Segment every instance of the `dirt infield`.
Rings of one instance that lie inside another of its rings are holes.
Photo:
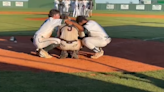
[[[122,14],[93,14],[93,16],[102,16],[115,17],[126,17],[131,18],[129,17],[134,18],[147,18],[160,19],[164,19],[164,16],[162,15],[136,15]],[[42,21],[48,19],[46,18],[26,18],[26,20],[34,20],[37,21],[35,20]]]
[[[134,18],[147,18],[160,19],[164,19],[164,16],[162,15],[140,15],[126,14],[93,14],[93,16],[101,16],[114,17],[126,17],[131,18],[129,17]],[[26,20],[30,20],[39,21],[43,21],[47,19],[46,17],[44,18],[26,18]]]
[[[160,19],[164,19],[164,16],[162,15],[146,15],[132,14],[95,14],[94,12],[93,16],[102,16],[115,17],[126,17],[139,18],[153,18]],[[21,12],[11,11],[0,11],[0,14],[5,14],[10,15],[8,14],[14,15],[16,14],[17,15],[31,14],[29,15],[33,14],[48,14],[48,12],[25,12],[19,11]],[[41,17],[41,20],[46,19],[44,18],[42,19]],[[29,20],[31,19],[30,17]],[[39,18],[38,19],[39,21]]]
[[[0,70],[11,70],[20,71],[24,70],[29,71],[27,70],[34,71],[42,71],[63,72],[81,72],[92,71],[101,72],[122,71],[128,71],[132,72],[147,71],[160,70],[164,68],[164,62],[163,64],[164,59],[163,55],[164,51],[164,45],[163,43],[155,42],[149,42],[137,40],[115,39],[112,40],[111,44],[104,48],[105,54],[104,56],[98,59],[92,59],[88,58],[94,53],[86,48],[83,48],[79,55],[80,59],[58,59],[60,52],[59,50],[55,50],[51,52],[50,52],[54,57],[50,59],[39,58],[35,53],[35,49],[33,45],[30,41],[30,37],[15,37],[18,39],[18,43],[15,43],[8,41],[10,37],[1,37],[0,54]]]
[[[54,57],[52,59],[48,59],[40,58],[36,56],[35,49],[33,45],[30,41],[30,37],[26,36],[26,37],[17,36],[19,37],[16,37],[18,41],[18,43],[14,43],[9,41],[10,37],[0,37],[0,43],[1,41],[0,50],[0,70],[6,70],[23,71],[21,70],[30,71],[42,71],[63,72],[84,72],[89,71],[102,72],[123,71],[135,72],[159,70],[164,69],[164,62],[163,64],[164,59],[163,55],[164,51],[164,44],[159,42],[144,41],[138,40],[116,39],[112,39],[112,41],[108,46],[104,48],[105,54],[104,56],[98,59],[90,59],[89,56],[93,55],[93,52],[87,49],[88,48],[83,48],[79,55],[80,59],[58,59],[60,52],[59,50],[55,50],[50,52]],[[94,14],[94,16],[101,16],[122,17],[127,17],[146,18],[164,18],[164,16],[160,15],[138,15],[118,14]],[[0,12],[0,14],[48,14],[45,12]],[[47,18],[28,18],[28,20],[44,20]]]

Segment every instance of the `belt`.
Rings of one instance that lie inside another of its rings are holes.
[[[59,38],[69,44],[73,44],[72,43],[77,41],[78,40],[68,41],[64,39]]]

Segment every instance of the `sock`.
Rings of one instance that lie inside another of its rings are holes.
[[[53,49],[54,49],[54,48],[59,46],[59,44],[52,44],[44,48],[43,49],[48,52],[49,51]]]
[[[96,47],[92,50],[95,52],[97,52],[95,53],[102,51],[98,48]]]

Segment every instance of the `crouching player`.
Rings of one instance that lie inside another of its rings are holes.
[[[59,46],[59,45],[61,41],[60,39],[56,38],[52,38],[51,36],[54,30],[54,28],[55,28],[61,25],[63,20],[59,18],[61,18],[60,16],[60,12],[58,10],[54,9],[50,10],[50,11],[48,15],[49,18],[46,20],[35,34],[33,37],[33,43],[35,46],[37,50],[40,57],[47,58],[51,58],[52,56],[48,54],[49,51]],[[65,21],[66,23],[66,20]]]

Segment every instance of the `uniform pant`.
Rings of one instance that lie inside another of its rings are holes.
[[[60,5],[59,7],[60,15],[62,15],[64,11],[63,12],[64,7]]]
[[[83,45],[92,50],[96,47],[100,48],[99,47],[101,48],[104,47],[111,42],[111,38],[107,38],[103,37],[105,38],[99,37],[87,37],[83,39],[82,42]]]
[[[79,11],[78,7],[75,7],[73,11],[73,17],[77,17],[79,15]]]
[[[83,7],[79,7],[79,15],[83,15],[83,11],[84,13],[83,8]]]
[[[67,41],[61,41],[61,43],[59,47],[59,49],[64,50],[70,50],[74,51],[75,50],[79,50],[81,48],[81,44],[80,40],[70,43],[65,42]]]
[[[58,9],[58,4],[55,4],[55,9],[59,10]]]
[[[69,10],[70,6],[68,5],[67,4],[64,8],[64,12],[69,12]]]
[[[90,9],[87,10],[87,15],[88,17],[92,16],[92,10]]]
[[[83,15],[86,16],[87,16],[87,10],[89,10],[85,7],[84,6],[83,13],[84,11]]]
[[[40,35],[36,35],[32,38],[34,38],[33,44],[35,45],[37,49],[41,49],[46,47],[52,44],[60,44],[61,40],[57,38],[44,38],[44,37]]]

